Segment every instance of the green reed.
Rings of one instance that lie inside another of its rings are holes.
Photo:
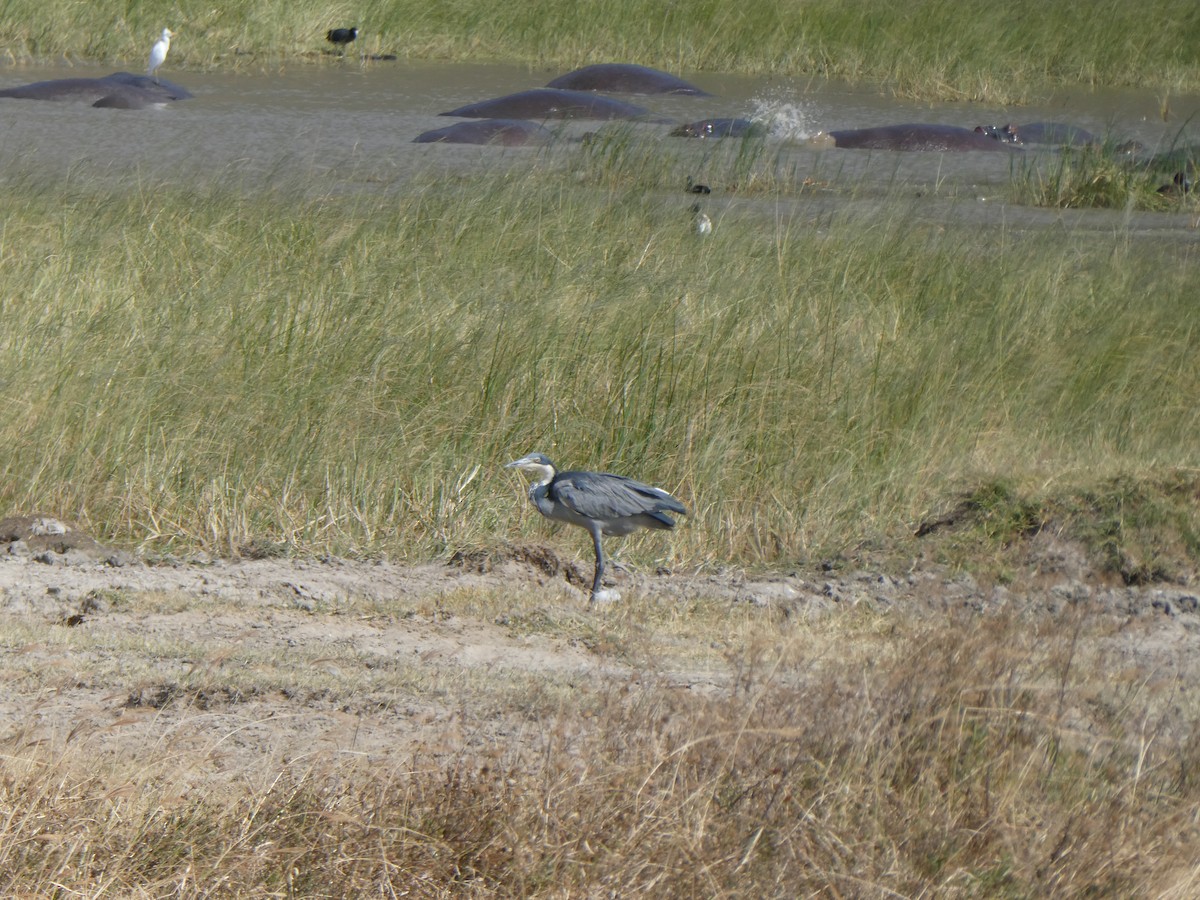
[[[759,0],[733,5],[715,0],[665,6],[648,0],[594,0],[569,5],[541,0],[510,8],[475,0],[443,5],[403,0],[362,6],[277,2],[212,4],[147,2],[116,13],[108,7],[54,0],[44,3],[16,0],[0,12],[0,42],[13,60],[79,58],[141,67],[154,37],[164,25],[177,31],[170,66],[241,68],[309,58],[337,58],[323,40],[327,28],[355,24],[363,30],[349,57],[391,54],[406,59],[503,60],[560,70],[598,61],[635,62],[687,73],[703,71],[813,75],[879,82],[905,94],[930,98],[967,98],[999,102],[1020,102],[1058,84],[1151,86],[1165,94],[1195,92],[1200,84],[1200,17],[1189,0],[1154,0],[1135,6],[1109,0],[1067,5],[1020,0],[1005,4],[927,0],[901,5],[879,1],[851,4],[833,0],[788,4]]]
[[[1101,475],[1193,465],[1196,424],[1195,333],[1187,327],[1191,260],[1185,250],[1150,245],[1127,234],[985,231],[926,224],[902,198],[814,218],[799,201],[764,215],[753,202],[712,209],[718,228],[707,240],[694,233],[674,164],[630,190],[631,167],[582,154],[474,176],[428,177],[398,196],[312,197],[297,187],[277,186],[250,197],[229,188],[77,191],[13,182],[0,259],[8,325],[0,349],[4,372],[4,507],[77,517],[113,539],[154,547],[262,548],[428,554],[541,529],[504,462],[536,448],[565,465],[633,473],[682,495],[694,514],[668,551],[691,561],[798,559],[909,528],[928,507],[973,480],[1002,476],[1016,483],[1089,483]],[[745,176],[735,153],[726,183]]]

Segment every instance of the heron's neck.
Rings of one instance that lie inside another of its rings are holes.
[[[539,505],[539,501],[541,501],[548,497],[550,490],[550,485],[556,472],[550,467],[540,467],[536,470],[537,476],[534,482],[530,484],[528,493],[531,500],[535,505]]]
[[[537,476],[530,488],[531,492],[538,488],[548,486],[554,477],[556,473],[554,468],[550,466],[538,466],[536,467],[531,467]]]

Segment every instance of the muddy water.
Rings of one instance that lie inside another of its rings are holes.
[[[293,66],[274,73],[232,74],[162,70],[164,76],[190,89],[195,99],[146,110],[97,109],[77,104],[0,99],[0,173],[41,173],[69,178],[144,175],[176,179],[269,177],[296,174],[333,188],[395,184],[430,166],[471,167],[535,151],[411,143],[416,134],[454,122],[437,114],[466,103],[542,85],[560,72],[497,65],[370,63],[349,62],[325,66]],[[964,103],[918,104],[888,96],[876,88],[809,80],[700,74],[689,79],[713,93],[713,98],[641,97],[629,99],[680,122],[715,116],[772,116],[778,142],[797,177],[835,175],[938,187],[956,183],[985,194],[1008,181],[1013,161],[1008,154],[868,153],[861,151],[812,151],[802,141],[818,131],[915,121],[966,126],[1052,120],[1156,147],[1179,140],[1181,125],[1200,111],[1199,96],[1171,98],[1171,120],[1162,121],[1160,96],[1151,91],[1064,91],[1036,105],[1011,109]],[[112,70],[40,67],[0,69],[0,88],[55,78],[103,76]],[[641,125],[635,127],[675,145],[705,143],[667,137],[668,125]],[[578,122],[561,127],[572,136],[607,125]],[[696,149],[698,166],[703,164],[704,150]]]

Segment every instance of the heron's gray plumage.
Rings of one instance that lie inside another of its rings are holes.
[[[622,476],[587,472],[566,472],[557,474],[547,486],[547,495],[550,500],[559,504],[568,512],[585,519],[600,521],[603,534],[626,534],[639,527],[665,529],[673,527],[676,522],[666,512],[685,513],[684,507],[666,492]]]
[[[626,535],[638,529],[672,529],[676,523],[669,513],[687,514],[686,508],[666,491],[620,475],[583,471],[559,472],[544,454],[534,453],[507,465],[536,472],[540,476],[529,488],[530,500],[544,517],[585,528],[592,535],[596,559],[596,567],[592,590],[593,601],[599,591],[604,569],[601,535]]]

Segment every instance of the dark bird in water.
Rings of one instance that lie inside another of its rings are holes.
[[[357,36],[357,27],[343,28],[332,29],[328,31],[326,36],[327,40],[340,48],[344,51],[345,46],[354,41]]]
[[[694,181],[692,177],[688,175],[686,183],[686,190],[691,193],[702,194],[711,194],[711,189],[708,185],[700,183]]]
[[[688,514],[685,507],[667,492],[620,475],[582,471],[559,472],[544,454],[533,453],[507,464],[506,468],[519,468],[533,472],[537,477],[529,489],[530,500],[544,517],[584,528],[592,535],[595,554],[595,571],[589,602],[617,599],[613,592],[600,590],[605,567],[601,535],[625,535],[642,528],[668,530],[674,528],[676,522],[668,513]]]
[[[1181,172],[1174,173],[1172,183],[1162,186],[1157,189],[1157,193],[1167,196],[1176,196],[1190,193],[1192,187],[1192,183],[1186,172]]]

